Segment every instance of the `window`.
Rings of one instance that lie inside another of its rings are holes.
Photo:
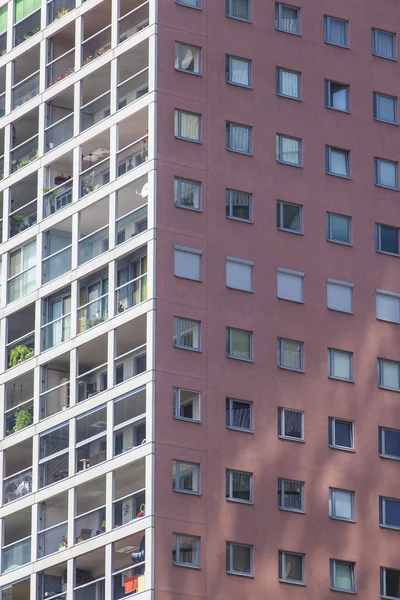
[[[345,84],[326,80],[325,83],[325,106],[337,110],[347,112],[349,111],[349,86]]]
[[[327,308],[342,312],[353,313],[353,284],[330,279],[327,279]]]
[[[394,227],[376,224],[376,250],[382,252],[399,255],[399,229]]]
[[[226,128],[226,137],[227,149],[231,151],[236,152],[247,154],[252,154],[252,129],[251,127],[228,122],[227,121]]]
[[[398,190],[398,163],[396,162],[378,158],[374,158],[375,174],[375,184],[380,186],[389,188]]]
[[[400,598],[400,570],[381,567],[380,569],[381,575],[381,591],[380,589],[381,596],[392,598]]]
[[[201,0],[175,0],[177,4],[193,8],[197,8],[200,9],[201,7]]]
[[[39,440],[40,447],[39,452],[39,488],[58,482],[69,476],[69,424],[63,424],[40,435]]]
[[[303,282],[304,274],[299,272],[278,268],[277,271],[277,296],[278,298],[295,302],[302,303],[303,301]]]
[[[298,441],[304,441],[304,412],[292,409],[282,408],[278,408],[278,436],[282,438]]]
[[[200,465],[193,463],[173,460],[173,490],[179,492],[199,494],[200,492]]]
[[[230,189],[226,189],[226,217],[233,219],[251,222],[252,218],[252,195],[248,193],[238,191]]]
[[[351,217],[327,212],[326,217],[326,236],[328,241],[351,245]]]
[[[252,430],[252,403],[244,401],[227,398],[226,401],[226,427],[230,429],[234,429],[242,431],[251,432]]]
[[[303,343],[297,341],[285,339],[278,338],[278,344],[277,348],[278,354],[278,366],[282,368],[299,371],[303,371]]]
[[[226,469],[226,499],[233,500],[240,502],[252,503],[252,474],[245,472]]]
[[[349,592],[355,592],[355,564],[331,559],[330,562],[330,577],[331,579],[330,584],[332,589],[340,591]]]
[[[279,551],[279,579],[281,582],[290,583],[304,584],[304,555],[300,554],[283,551]]]
[[[250,21],[250,0],[226,0],[226,16],[237,19],[246,21]]]
[[[201,53],[201,48],[183,43],[177,42],[175,44],[175,68],[188,73],[200,75]]]
[[[389,498],[383,497],[379,497],[379,522],[381,526],[389,527],[391,528],[400,529],[400,500],[396,499]]]
[[[175,109],[175,126],[174,133],[175,137],[188,141],[200,142],[200,123],[201,117],[199,114],[183,111],[184,110]]]
[[[373,114],[375,119],[389,123],[397,124],[397,98],[395,97],[389,96],[374,92],[373,97]]]
[[[254,262],[230,257],[226,257],[226,287],[249,292],[252,292],[253,266]]]
[[[201,261],[202,251],[191,248],[187,248],[179,246],[174,246],[174,275],[178,277],[197,281],[201,281]]]
[[[172,559],[173,563],[180,566],[193,567],[199,568],[200,564],[200,537],[176,533],[173,536]]]
[[[252,575],[252,559],[253,547],[248,545],[226,542],[226,571],[231,574],[240,575]]]
[[[200,210],[200,182],[189,180],[183,178],[175,177],[174,180],[174,201],[175,205],[183,208],[187,208],[195,210]]]
[[[379,427],[378,434],[379,432],[379,455],[388,458],[396,459],[400,460],[400,430],[397,430],[383,427]]]
[[[275,28],[281,31],[293,34],[300,35],[300,9],[295,7],[279,3],[275,3]]]
[[[200,422],[200,392],[178,388],[174,388],[173,395],[173,414],[174,418],[183,420]]]
[[[278,505],[281,509],[299,512],[304,512],[304,483],[290,480],[278,479]]]
[[[90,411],[76,418],[76,473],[99,464],[106,460],[106,451],[107,441],[106,437],[107,425],[107,409],[104,405],[98,409]]]
[[[276,70],[276,78],[277,94],[283,96],[290,98],[297,99],[301,99],[301,74],[298,72],[288,70],[278,67]]]
[[[300,166],[302,165],[301,147],[301,140],[299,139],[277,134],[276,137],[276,160],[279,162],[291,165]]]
[[[280,201],[277,201],[277,228],[280,229],[291,232],[300,233],[302,232],[302,208],[301,206]]]
[[[329,417],[328,423],[329,427],[329,444],[331,447],[348,450],[354,450],[354,422],[335,418]]]
[[[252,332],[231,328],[226,328],[226,353],[229,358],[251,361],[252,359]]]
[[[350,154],[349,151],[326,146],[326,171],[328,174],[342,177],[349,178],[350,176],[350,165],[349,158]]]
[[[400,294],[397,294],[380,290],[376,290],[376,315],[377,319],[390,322],[396,323],[400,323]]]
[[[354,521],[354,492],[335,488],[329,488],[329,517],[336,519]]]
[[[378,359],[378,386],[381,387],[398,391],[400,391],[400,363],[388,360],[382,359]]]
[[[200,351],[200,322],[194,320],[176,317],[174,319],[174,346],[182,348]]]
[[[372,53],[375,55],[383,58],[395,60],[396,58],[396,38],[395,34],[380,30],[376,29],[372,29]]]
[[[241,58],[239,58],[227,55],[226,58],[226,81],[229,83],[245,87],[251,87],[251,61]]]
[[[330,378],[352,381],[353,379],[353,369],[352,365],[353,361],[353,353],[332,349],[328,349],[328,374]]]
[[[8,292],[8,301],[11,302],[33,291],[36,287],[36,241],[34,240],[9,253],[9,269]]]
[[[324,41],[327,43],[343,47],[348,47],[348,21],[343,20],[327,16],[324,16]]]

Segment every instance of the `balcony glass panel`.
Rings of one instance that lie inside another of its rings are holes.
[[[106,293],[78,309],[78,331],[80,333],[105,321],[108,317],[108,294]]]
[[[99,97],[92,101],[87,104],[81,108],[81,131],[83,131],[104,119],[109,116],[110,112],[110,92],[106,92]]]
[[[33,399],[31,399],[22,403],[15,408],[10,409],[5,412],[5,424],[6,436],[10,435],[22,429],[27,426],[33,422]]]
[[[10,214],[10,223],[9,236],[12,237],[25,230],[33,225],[37,223],[37,199],[31,201],[25,205],[19,208]]]
[[[31,138],[11,151],[11,155],[12,171],[13,173],[23,167],[27,165],[37,158],[38,158],[38,135],[36,135]]]
[[[113,600],[121,600],[132,594],[144,591],[145,587],[145,562],[143,562],[131,567],[126,568],[116,572],[113,576]]]
[[[73,596],[74,600],[106,600],[105,591],[105,584],[104,577],[95,581],[75,588]]]
[[[144,163],[148,160],[148,136],[143,136],[143,137],[129,145],[117,153],[117,177],[123,175],[138,166]]]
[[[107,363],[103,363],[103,364],[85,373],[77,378],[77,399],[79,403],[107,389]]]
[[[148,93],[148,66],[146,68],[126,80],[117,86],[118,96],[118,110],[138,99]]]
[[[48,555],[68,547],[67,536],[67,522],[66,522],[59,525],[49,528],[45,531],[38,534],[38,559]]]
[[[5,504],[18,499],[32,492],[32,469],[31,467],[8,477],[3,480],[3,502]]]
[[[42,327],[42,348],[46,350],[66,341],[70,339],[71,335],[71,313],[68,314],[56,319],[52,322],[47,324]]]
[[[146,411],[146,389],[138,389],[140,390],[133,393],[132,392],[114,401],[114,426],[117,426],[132,420],[140,416],[144,416]]]
[[[0,118],[4,116],[5,114],[5,92],[0,95]]]
[[[133,307],[142,302],[147,300],[147,273],[146,273],[116,288],[116,302],[117,312],[119,313]]]
[[[146,371],[146,344],[144,344],[126,353],[119,356],[115,359],[115,383],[117,384],[121,383]]]
[[[76,544],[87,540],[106,531],[106,513],[105,506],[88,512],[80,516],[75,519],[75,542]]]
[[[41,419],[57,413],[69,407],[70,389],[70,383],[68,381],[40,394],[40,409]]]
[[[35,34],[40,31],[40,8],[28,16],[24,18],[14,25],[14,46],[17,46]]]
[[[114,433],[114,455],[116,456],[137,447],[146,442],[146,423],[143,419],[138,422],[133,423],[124,427],[116,429]]]
[[[119,18],[118,22],[119,28],[119,44],[145,28],[149,26],[149,2],[145,2],[138,7],[134,9],[125,15]]]
[[[50,190],[44,190],[44,194],[43,198],[44,204],[44,217],[47,217],[51,215],[72,203],[72,179],[70,179],[66,182]]]
[[[43,281],[46,283],[60,276],[70,270],[71,270],[71,246],[68,247],[49,257],[43,259]]]
[[[68,452],[47,460],[39,465],[39,489],[60,481],[67,477],[68,477],[68,469],[69,465],[68,460]]]
[[[113,507],[114,527],[118,527],[126,524],[141,516],[146,516],[142,514],[145,507],[145,489],[141,489],[134,493],[113,502]]]
[[[111,25],[105,28],[87,40],[82,44],[82,66],[86,65],[93,60],[99,57],[111,49]]]
[[[37,72],[27,78],[21,82],[15,85],[12,89],[12,108],[15,109],[39,94],[39,70]]]
[[[106,439],[105,435],[93,441],[78,447],[76,450],[76,471],[79,472],[88,468],[98,465],[106,460]]]
[[[2,548],[2,573],[6,573],[18,568],[30,562],[31,560],[31,539],[30,537],[14,543]]]
[[[75,7],[75,0],[50,0],[47,4],[47,24],[50,24],[56,20],[60,18],[66,14]]]
[[[53,124],[45,129],[45,152],[47,152],[67,141],[73,137],[73,113],[65,117],[59,121]]]
[[[140,207],[139,207],[130,213],[120,218],[116,221],[116,246],[135,236],[142,232],[147,230],[148,226],[147,216],[148,208],[146,204]]]
[[[74,72],[75,50],[71,49],[61,56],[57,58],[50,63],[46,67],[46,87],[49,87],[58,82],[64,79]]]
[[[7,39],[7,32],[5,32],[0,35],[0,57],[4,55],[6,53]]]
[[[104,185],[109,182],[109,168],[110,162],[108,157],[98,163],[94,166],[90,167],[81,173],[80,178],[80,198],[90,193]]]
[[[36,287],[36,267],[32,267],[14,278],[9,280],[8,285],[8,291],[9,301],[11,302],[33,291]]]
[[[80,240],[78,246],[78,253],[79,265],[84,263],[109,250],[109,237],[108,226],[106,226],[96,232]]]
[[[11,342],[6,346],[7,350],[7,361],[8,367],[13,367],[33,357],[35,352],[34,347],[34,332],[31,332]]]
[[[3,154],[0,158],[0,180],[4,179],[4,156]]]

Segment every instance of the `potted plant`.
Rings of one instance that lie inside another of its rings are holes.
[[[16,413],[15,424],[13,430],[14,433],[29,426],[33,423],[33,413],[32,408],[22,408]]]
[[[15,235],[21,231],[22,231],[23,226],[24,222],[24,216],[20,214],[16,214],[11,216],[11,236]]]
[[[30,358],[34,355],[34,349],[23,345],[19,345],[13,349],[10,353],[9,362],[9,367],[13,367]]]
[[[68,13],[69,11],[70,10],[66,8],[62,8],[64,9],[59,10],[58,15],[57,13],[56,19],[58,19],[62,17]]]
[[[68,178],[64,173],[60,173],[60,174],[56,176],[54,181],[56,186],[66,182],[68,179]]]
[[[103,520],[101,526],[102,532],[105,532],[106,530],[106,520]]]

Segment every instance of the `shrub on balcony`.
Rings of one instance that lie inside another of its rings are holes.
[[[34,349],[26,346],[18,345],[10,352],[9,363],[9,367],[13,367],[30,358],[34,356]]]
[[[32,408],[22,408],[16,413],[15,424],[13,430],[14,433],[25,428],[29,426],[33,423],[33,413]]]

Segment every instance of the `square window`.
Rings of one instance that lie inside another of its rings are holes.
[[[326,236],[328,241],[340,243],[345,244],[351,244],[351,217],[336,214],[327,212],[326,217]]]
[[[304,274],[293,271],[277,268],[277,296],[278,298],[295,302],[302,303],[303,301],[303,282]]]
[[[275,3],[275,29],[288,33],[300,35],[300,9],[296,7],[291,6],[280,3]]]
[[[297,341],[285,339],[278,338],[278,366],[282,368],[299,371],[303,371],[303,343]]]
[[[245,472],[226,469],[226,498],[230,500],[235,500],[241,502],[252,503],[252,474]]]
[[[193,74],[200,74],[201,56],[201,48],[194,46],[178,42],[175,42],[175,68],[182,71]]]
[[[374,119],[395,124],[397,123],[397,98],[395,97],[389,96],[374,92],[373,97],[373,101]]]
[[[394,390],[400,391],[400,363],[383,359],[378,359],[378,386]]]
[[[304,583],[304,555],[300,554],[282,551],[279,551],[279,580],[288,583]]]
[[[348,47],[348,21],[343,20],[327,16],[324,16],[324,41],[327,43],[343,47]]]
[[[336,519],[354,521],[354,492],[335,488],[329,488],[329,517]]]
[[[381,596],[392,598],[400,599],[400,570],[394,569],[390,569],[381,567]]]
[[[199,494],[200,488],[200,465],[198,464],[174,460],[173,461],[173,490],[181,492]]]
[[[354,422],[335,418],[329,417],[328,423],[329,427],[329,445],[335,448],[343,449],[348,450],[354,450]]]
[[[399,255],[399,232],[398,228],[376,224],[376,250],[396,255]]]
[[[183,111],[184,110],[175,109],[175,125],[174,134],[177,138],[188,141],[196,142],[200,142],[200,123],[201,117],[199,114]]]
[[[180,566],[195,567],[200,568],[200,537],[189,535],[175,533],[173,534],[172,557],[173,564]]]
[[[241,125],[229,122],[227,122],[226,127],[226,137],[227,149],[231,151],[236,152],[247,154],[252,154],[252,128],[248,126]]]
[[[201,261],[202,251],[190,248],[187,248],[179,246],[174,246],[174,276],[197,281],[201,281]]]
[[[244,401],[227,398],[226,401],[226,427],[230,429],[234,429],[247,432],[252,432],[252,403]]]
[[[326,80],[325,83],[325,103],[326,107],[341,111],[348,112],[349,108],[349,86],[345,84]]]
[[[200,351],[200,322],[194,320],[176,317],[174,319],[174,346],[182,348]]]
[[[350,174],[349,151],[326,146],[326,172],[329,174],[349,178]]]
[[[173,414],[174,418],[183,420],[200,422],[200,392],[178,388],[174,388],[173,395]]]
[[[301,74],[298,72],[288,70],[280,68],[276,68],[276,76],[277,94],[283,96],[290,98],[299,99],[301,98]]]
[[[229,83],[245,87],[251,87],[251,61],[244,59],[231,56],[228,55],[226,58],[226,81]]]
[[[393,161],[386,160],[378,158],[374,158],[375,168],[375,184],[380,186],[389,188],[398,190],[398,163]]]
[[[227,257],[226,260],[226,286],[230,288],[243,291],[252,292],[253,266],[253,262]]]
[[[327,308],[338,311],[352,314],[353,310],[353,285],[345,282],[339,282],[335,280],[327,279]]]
[[[301,140],[299,139],[277,134],[276,137],[276,160],[283,163],[297,166],[301,166],[302,162],[301,149]]]
[[[391,458],[400,460],[400,430],[396,430],[382,427],[379,427],[379,454],[387,458]]]
[[[383,58],[395,60],[396,58],[396,38],[395,34],[376,29],[372,29],[372,53],[375,55]]]
[[[355,592],[355,567],[354,563],[345,562],[331,559],[330,561],[331,583],[331,589],[347,592]]]
[[[353,359],[353,353],[332,349],[328,349],[328,373],[329,377],[343,380],[352,381],[353,379],[353,369],[352,365]]]
[[[251,222],[252,218],[252,195],[248,193],[227,189],[226,192],[226,217],[228,218]]]
[[[200,9],[201,7],[201,0],[175,0],[177,4],[179,4],[193,8],[197,8]]]
[[[282,438],[298,441],[304,441],[304,412],[292,409],[282,408],[278,408],[278,436]]]
[[[250,21],[250,0],[226,0],[226,15],[229,17],[245,21]]]
[[[376,318],[380,320],[396,323],[400,323],[400,295],[392,294],[388,292],[380,291],[376,291]]]
[[[200,210],[200,182],[177,177],[174,177],[174,201],[175,205],[183,208],[187,208],[195,210]]]
[[[252,557],[253,547],[248,545],[226,542],[226,571],[231,574],[240,575],[252,575]]]
[[[400,529],[400,500],[396,499],[388,498],[384,497],[380,497],[379,500],[380,525],[391,528]]]
[[[248,331],[230,328],[226,328],[226,353],[229,358],[251,361],[252,359],[252,333]]]
[[[278,479],[278,505],[281,509],[299,512],[304,512],[304,483],[290,480]]]
[[[288,203],[280,201],[277,201],[277,228],[283,230],[292,232],[301,233],[302,231],[302,207],[298,205]]]

